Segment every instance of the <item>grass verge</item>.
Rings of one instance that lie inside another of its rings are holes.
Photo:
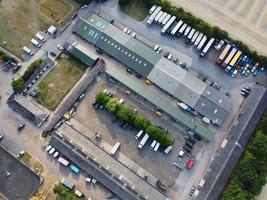
[[[83,74],[85,71],[86,67],[83,63],[76,59],[70,56],[64,54],[63,53],[57,61],[57,64],[51,72],[39,83],[38,87],[39,91],[39,95],[37,98],[37,102],[46,107],[50,110],[55,110],[55,109],[64,97],[80,78]]]
[[[123,11],[124,12],[133,18],[139,21],[143,21],[146,17],[149,9],[148,8],[144,2],[143,0],[128,0],[127,3],[126,3],[121,6],[121,8]]]
[[[20,160],[25,164],[28,166],[30,165],[30,163],[32,156],[27,152],[25,152],[23,156],[22,156]]]

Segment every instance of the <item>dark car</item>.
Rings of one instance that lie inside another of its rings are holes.
[[[117,116],[116,115],[112,115],[111,120],[112,123],[115,123],[117,120]]]
[[[191,154],[191,149],[186,145],[184,145],[183,148],[185,152]]]
[[[120,127],[123,127],[125,122],[124,121],[120,121],[119,124]]]
[[[194,136],[194,137],[197,141],[201,141],[201,136],[199,134],[195,133]]]
[[[25,126],[25,123],[22,122],[17,128],[17,131],[21,131]]]
[[[128,127],[129,123],[127,122],[125,122],[122,127],[124,129],[126,129]]]
[[[56,53],[51,51],[50,54],[51,56],[55,57],[56,55]]]
[[[196,142],[196,139],[195,141],[194,137],[189,136],[188,135],[186,139],[193,144],[197,143]]]
[[[193,144],[189,141],[187,140],[185,144],[191,148],[193,148]]]

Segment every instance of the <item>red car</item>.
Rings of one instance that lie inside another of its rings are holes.
[[[189,159],[186,164],[186,166],[189,170],[190,169],[193,167],[194,163],[195,162],[191,159]]]

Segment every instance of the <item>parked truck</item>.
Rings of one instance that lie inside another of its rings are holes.
[[[32,37],[31,41],[33,45],[39,48],[41,47],[41,43],[40,45],[39,42],[33,38]]]
[[[155,10],[150,16],[147,21],[147,24],[148,26],[152,24],[155,19],[155,18],[161,10],[161,7],[160,6],[155,9]]]
[[[230,43],[229,45],[228,43],[220,55],[216,62],[217,65],[220,65],[225,58],[229,51],[231,47]]]
[[[187,25],[185,22],[179,30],[177,34],[178,37],[180,37],[184,31],[186,29]]]
[[[191,40],[190,44],[194,44],[194,43],[198,37],[200,33],[199,31],[196,31]]]
[[[151,14],[156,10],[157,6],[155,5],[154,5],[150,8],[149,13],[150,14]]]
[[[216,40],[213,38],[212,37],[204,48],[200,55],[202,57],[204,57],[214,42]]]
[[[164,12],[161,16],[158,21],[158,24],[161,24],[163,20],[168,14],[169,13]]]
[[[176,19],[175,15],[174,17],[173,15],[169,21],[168,21],[166,25],[165,24],[161,31],[161,34],[164,34],[166,32]]]
[[[161,24],[164,26],[166,25],[169,20],[170,20],[172,16],[169,14],[167,14],[167,15],[163,20]]]
[[[140,142],[138,146],[139,149],[143,149],[142,148],[145,144],[147,141],[149,137],[150,136],[146,133]]]
[[[205,43],[207,39],[207,37],[208,36],[204,35],[197,47],[197,51],[200,51]]]
[[[231,67],[233,67],[234,66],[241,55],[242,53],[239,49],[238,51],[231,61],[229,65]]]
[[[32,52],[28,47],[24,46],[23,49],[28,55],[32,56],[34,54]]]
[[[224,70],[225,69],[234,56],[236,54],[237,50],[236,48],[233,48],[227,57],[224,61],[221,66]]]
[[[196,30],[193,28],[192,28],[188,35],[186,40],[184,41],[187,43],[189,43],[191,40]]]
[[[59,157],[58,160],[58,162],[67,167],[69,164],[69,162],[63,158],[61,157]]]
[[[38,33],[35,35],[37,39],[43,42],[46,42],[45,38],[39,33]]]
[[[194,46],[197,47],[201,40],[203,36],[203,33],[200,33],[196,39],[194,43]]]
[[[189,25],[185,30],[183,36],[184,37],[186,37],[189,33],[191,29],[191,27]]]
[[[182,19],[181,21],[180,19],[176,26],[172,29],[171,34],[172,35],[174,36],[177,32],[179,28],[180,28],[183,23]]]
[[[155,18],[155,21],[157,24],[160,18],[163,14],[165,12],[161,11],[160,11]]]

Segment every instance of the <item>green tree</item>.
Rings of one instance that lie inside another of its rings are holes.
[[[146,129],[150,124],[150,122],[142,116],[140,115],[136,116],[136,117],[133,123],[134,127],[140,130],[146,130]]]
[[[107,110],[114,113],[118,111],[119,107],[119,103],[117,98],[113,98],[111,99],[110,99],[106,105]]]
[[[18,80],[13,80],[11,84],[12,88],[13,88],[14,92],[21,92],[23,90],[25,83],[24,79],[20,77],[21,78],[16,79]]]
[[[96,101],[101,104],[105,106],[106,106],[106,104],[110,101],[111,97],[110,98],[108,94],[104,92],[101,92],[97,94],[96,97]]]
[[[118,119],[122,120],[123,121],[130,122],[128,123],[133,123],[134,119],[136,115],[133,111],[133,110],[128,107],[129,106],[123,105],[121,106],[120,106],[116,114],[117,114]]]

